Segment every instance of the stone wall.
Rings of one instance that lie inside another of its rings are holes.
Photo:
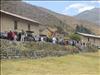
[[[77,48],[73,47],[67,47],[58,45],[54,45],[50,43],[36,42],[23,42],[25,43],[19,42],[14,42],[6,40],[1,40],[1,44],[0,45],[1,49],[0,52],[1,58],[5,59],[3,58],[10,58],[8,59],[15,58],[40,58],[50,56],[61,56],[74,53],[78,53],[79,52]]]
[[[1,48],[0,53],[1,59],[8,59],[23,58],[41,58],[49,56],[59,56],[57,57],[62,56],[64,56],[65,55],[78,53],[81,51],[79,49],[73,46],[63,46],[55,44],[54,46],[54,44],[43,42],[45,43],[41,42],[16,42],[5,40],[1,40],[0,46]],[[89,50],[87,49],[87,51],[91,51]],[[91,50],[92,52],[92,47]]]

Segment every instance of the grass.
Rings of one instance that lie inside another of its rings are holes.
[[[69,55],[60,57],[48,57],[40,59],[24,59],[8,60],[2,60],[1,63],[1,75],[100,75],[100,66],[99,68],[100,64],[100,50],[99,52],[93,53],[82,53],[73,55]]]

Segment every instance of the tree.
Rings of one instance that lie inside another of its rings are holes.
[[[68,37],[70,37],[70,39],[78,41],[82,40],[81,39],[81,37],[77,34],[72,34]]]
[[[77,25],[76,28],[75,32],[87,33],[88,34],[93,34],[90,30],[82,25],[78,26],[80,25]]]

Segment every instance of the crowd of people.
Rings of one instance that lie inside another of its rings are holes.
[[[55,36],[49,37],[48,37],[45,35],[33,35],[28,33],[23,30],[20,32],[13,31],[5,32],[6,34],[5,35],[6,39],[13,41],[21,41],[22,42],[27,41],[31,41],[40,42],[38,41],[43,42],[49,42],[53,44],[67,45],[77,46],[78,47],[82,47],[84,45],[85,47],[85,44],[83,44],[79,41],[73,40],[72,39],[66,40],[64,38],[60,37],[59,38]]]
[[[27,35],[24,31],[23,29],[20,33],[19,31],[19,33],[15,31],[11,31],[11,29],[9,32],[5,32],[3,33],[4,39],[6,39],[12,41],[24,41],[22,42],[26,41],[24,40]]]

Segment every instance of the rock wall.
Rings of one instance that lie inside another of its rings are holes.
[[[81,51],[77,48],[73,46],[63,46],[55,44],[54,46],[54,44],[43,42],[45,43],[41,42],[17,42],[5,40],[1,40],[0,46],[1,50],[0,51],[0,55],[1,59],[9,59],[24,58],[41,58],[49,56],[59,56],[57,57],[69,54],[78,53]]]

